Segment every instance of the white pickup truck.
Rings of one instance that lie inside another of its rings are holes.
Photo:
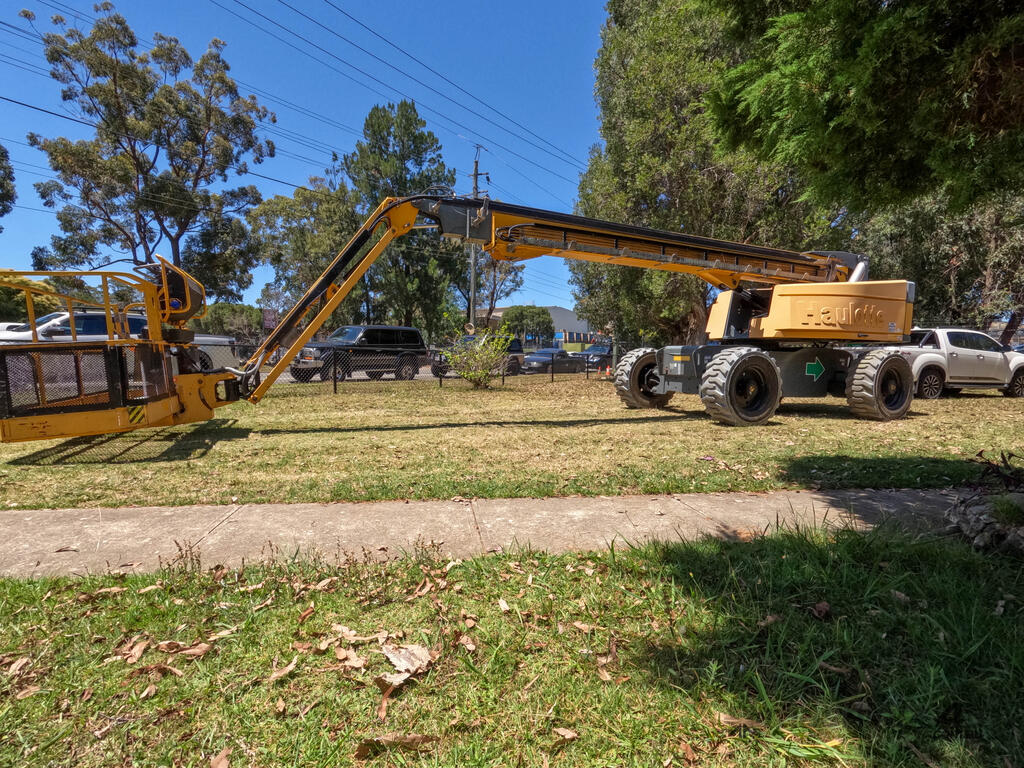
[[[914,328],[908,344],[893,348],[905,356],[911,364],[917,388],[917,397],[924,399],[936,399],[944,393],[955,393],[964,388],[998,388],[1008,397],[1024,397],[1024,355],[980,332],[953,328]]]

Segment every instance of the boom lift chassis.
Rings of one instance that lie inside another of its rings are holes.
[[[211,419],[214,409],[243,398],[257,404],[393,239],[425,226],[438,229],[443,236],[480,244],[494,259],[518,261],[545,255],[696,275],[719,291],[708,321],[709,344],[634,350],[621,358],[614,386],[627,407],[663,407],[675,392],[699,394],[710,416],[729,425],[752,425],[770,420],[782,397],[845,396],[854,415],[881,420],[900,418],[909,410],[914,384],[905,358],[877,346],[902,342],[910,330],[915,285],[906,281],[865,281],[866,261],[842,251],[804,253],[637,227],[488,200],[456,197],[447,193],[385,199],[241,368],[201,372],[193,367],[187,320],[204,310],[202,287],[188,275],[164,261],[138,269],[144,276],[121,273],[75,273],[103,277],[103,305],[108,315],[109,341],[97,344],[32,342],[0,346],[0,440],[13,441],[107,433]],[[146,311],[151,331],[147,340],[133,339],[124,333],[123,313],[131,307]],[[109,282],[129,283],[143,298],[130,306],[115,303]],[[63,369],[46,365],[48,356],[63,355]],[[140,386],[147,364],[156,386]],[[83,360],[98,360],[106,354],[110,362],[82,367]],[[25,291],[31,323],[33,295],[41,291]],[[0,286],[22,288],[20,284],[0,277]],[[47,277],[55,273],[17,273],[13,276]],[[72,297],[60,296],[72,308]]]

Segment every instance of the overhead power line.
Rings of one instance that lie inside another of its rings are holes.
[[[586,164],[567,151],[558,147],[534,132],[526,126],[518,122],[505,113],[481,99],[400,46],[396,44],[334,3],[330,0],[324,0],[325,3],[382,41],[389,46],[426,69],[478,103],[484,106],[504,119],[573,161],[580,167],[585,169]]]
[[[438,96],[465,110],[478,118],[562,162],[573,166],[578,170],[585,170],[585,166],[578,163],[573,159],[567,159],[526,138],[512,130],[462,103],[369,50],[339,33],[334,29],[318,20],[284,0],[276,1],[335,37],[352,46],[378,62],[404,76]]]
[[[536,162],[487,136],[454,119],[450,116],[419,101],[412,96],[393,86],[361,68],[349,62],[335,53],[246,4],[240,0],[231,0],[237,5],[241,6],[262,19],[334,59],[378,84],[393,91],[405,99],[416,102],[425,110],[444,119],[525,162],[571,184],[575,184],[575,181],[541,164]],[[368,86],[346,74],[347,77],[364,87]],[[217,0],[209,0],[215,5],[224,8]],[[310,54],[310,57],[322,64],[320,60]],[[268,31],[260,25],[256,24],[263,32]],[[368,88],[372,91],[379,93],[372,88]],[[304,54],[309,55],[305,50]]]

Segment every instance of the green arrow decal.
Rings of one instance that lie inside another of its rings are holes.
[[[814,381],[817,382],[819,378],[825,373],[825,367],[817,356],[814,361],[806,363],[805,370],[805,375],[812,376]]]

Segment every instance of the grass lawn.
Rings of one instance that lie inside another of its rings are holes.
[[[461,766],[1011,766],[1024,764],[1024,575],[1019,562],[979,556],[960,543],[912,540],[884,527],[871,533],[783,531],[746,542],[700,541],[597,554],[551,556],[529,551],[445,564],[426,552],[384,565],[365,558],[253,565],[242,571],[202,570],[194,560],[157,575],[0,582],[0,764],[24,766],[222,766],[257,766],[358,764],[357,751],[372,765]],[[401,683],[385,651],[411,657],[414,674]],[[385,745],[388,734],[418,743],[419,753]]]
[[[977,467],[965,461],[980,450],[1024,452],[1024,402],[988,393],[915,403],[909,418],[887,424],[851,419],[842,400],[789,401],[768,426],[749,428],[726,427],[707,418],[696,396],[676,396],[666,411],[640,411],[623,408],[609,382],[565,378],[552,384],[544,377],[517,377],[496,391],[473,391],[462,382],[447,382],[441,390],[431,381],[344,383],[335,396],[326,385],[279,384],[258,408],[242,402],[220,410],[214,422],[164,430],[143,430],[122,436],[0,445],[0,506],[44,507],[364,500],[407,498],[504,497],[855,487],[939,487],[966,483],[977,475]]]

